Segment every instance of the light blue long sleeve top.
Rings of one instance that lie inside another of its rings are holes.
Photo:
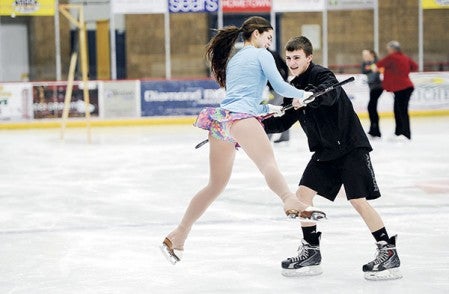
[[[231,58],[228,62],[226,70],[226,94],[220,105],[221,108],[234,112],[247,113],[253,115],[258,115],[270,112],[267,105],[262,105],[264,88],[268,80],[275,91],[281,96],[293,98],[302,98],[304,91],[296,88],[284,81],[276,67],[274,58],[270,52],[264,48],[256,48],[252,46],[245,46]]]

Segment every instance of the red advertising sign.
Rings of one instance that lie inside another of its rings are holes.
[[[222,12],[245,13],[257,13],[262,12],[266,13],[271,11],[272,0],[222,0]]]

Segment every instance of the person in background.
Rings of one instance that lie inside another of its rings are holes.
[[[377,54],[372,50],[368,50],[366,49],[362,51],[362,55],[363,61],[361,67],[362,73],[366,75],[369,88],[369,101],[367,109],[368,111],[370,123],[369,131],[367,133],[373,138],[380,138],[381,134],[379,124],[379,117],[377,108],[378,100],[381,95],[383,91],[382,84],[379,71],[373,70],[373,66],[377,61]]]
[[[299,109],[287,110],[283,116],[269,118],[263,121],[266,133],[282,132],[299,121],[307,137],[310,151],[314,152],[301,177],[296,194],[300,201],[312,205],[314,197],[318,195],[331,201],[335,200],[343,184],[344,185],[346,197],[364,221],[376,242],[377,254],[374,260],[362,266],[362,270],[365,274],[365,278],[370,280],[395,279],[402,277],[399,269],[400,263],[396,248],[396,235],[390,237],[380,216],[367,200],[378,199],[381,195],[376,180],[369,153],[372,148],[352,104],[344,90],[340,87],[326,94],[319,96],[312,102],[303,107],[294,100],[287,98],[283,99],[286,105],[291,104]],[[305,36],[290,38],[285,47],[287,64],[291,72],[295,76],[291,82],[296,88],[314,92],[322,90],[338,82],[335,76],[329,69],[313,63],[313,48],[311,43]],[[321,234],[314,223],[304,220],[301,224],[303,237],[298,250],[298,255],[281,261],[282,274],[287,277],[322,274],[320,244]],[[352,236],[348,238],[348,250],[350,250]]]
[[[269,105],[262,105],[262,93],[269,80],[275,91],[284,96],[293,97],[300,103],[306,98],[310,97],[313,93],[297,89],[283,80],[276,67],[273,57],[266,49],[271,45],[273,34],[273,28],[267,20],[261,17],[254,16],[247,19],[241,27],[229,26],[220,29],[207,45],[206,50],[206,57],[210,62],[213,75],[220,86],[226,88],[226,97],[220,102],[220,107],[202,109],[194,125],[209,131],[209,182],[197,192],[190,202],[181,221],[175,229],[168,234],[162,243],[161,248],[163,253],[172,264],[179,262],[182,256],[185,241],[193,225],[226,187],[231,177],[237,147],[241,147],[257,167],[264,177],[269,188],[280,198],[283,203],[284,212],[291,217],[297,217],[313,221],[327,217],[324,213],[309,205],[302,203],[290,189],[277,164],[272,146],[261,124],[261,116],[268,113],[278,115],[283,115],[282,106]],[[241,35],[244,41],[244,47],[234,55],[230,57],[237,39]]]
[[[410,121],[408,110],[410,98],[414,90],[414,86],[409,77],[410,72],[418,70],[418,64],[402,52],[400,44],[398,41],[391,41],[387,43],[387,49],[388,55],[374,64],[378,67],[373,69],[383,73],[383,79],[382,86],[386,91],[393,92],[394,98],[395,136],[392,137],[393,140],[408,141],[411,139]]]

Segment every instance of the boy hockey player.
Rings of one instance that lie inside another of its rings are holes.
[[[272,117],[263,121],[267,133],[275,133],[282,132],[290,128],[295,122],[299,121],[308,139],[309,149],[314,153],[305,170],[299,183],[299,187],[296,193],[301,202],[311,205],[316,194],[330,200],[334,201],[342,185],[344,185],[347,198],[363,219],[375,239],[378,252],[374,260],[362,266],[366,279],[373,280],[402,278],[399,270],[400,262],[396,249],[396,236],[389,237],[381,218],[367,200],[376,199],[380,196],[369,154],[372,149],[359,120],[353,109],[351,102],[342,88],[338,88],[328,93],[319,97],[304,107],[293,100],[294,109],[288,110],[282,117]],[[334,74],[328,69],[312,63],[313,51],[311,42],[303,36],[292,38],[286,45],[286,61],[291,72],[295,77],[291,82],[296,88],[314,92],[324,89],[338,82]],[[317,231],[316,224],[309,222],[301,222],[303,237],[297,256],[282,261],[283,276],[313,275],[322,273],[321,266],[320,242],[321,232]],[[292,104],[292,99],[284,98],[284,105]]]

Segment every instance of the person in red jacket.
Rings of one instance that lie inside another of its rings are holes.
[[[376,63],[377,68],[384,74],[382,85],[385,90],[394,93],[394,114],[396,127],[395,128],[395,132],[396,138],[400,139],[404,137],[411,140],[410,122],[408,110],[409,102],[411,96],[414,90],[414,86],[409,77],[409,72],[418,70],[418,65],[408,56],[402,53],[399,41],[391,41],[387,43],[388,55]]]

